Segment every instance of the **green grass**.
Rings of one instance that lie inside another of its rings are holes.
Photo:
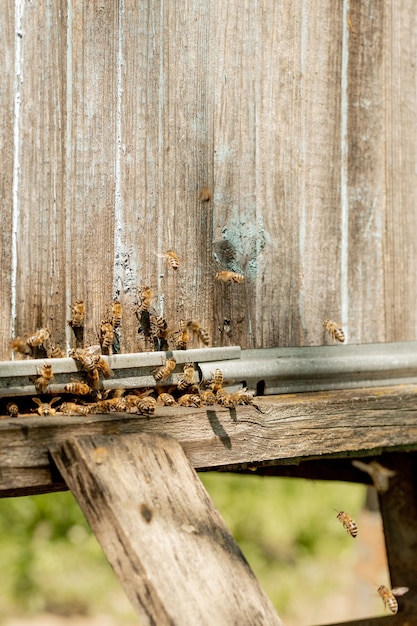
[[[364,487],[342,483],[330,483],[291,479],[210,473],[202,473],[200,477],[267,593],[281,616],[296,619],[302,588],[303,602],[317,602],[341,583],[339,576],[335,575],[335,561],[342,570],[352,559],[353,542],[336,519],[336,509],[343,508],[355,518],[364,502]],[[87,615],[103,614],[114,615],[119,625],[137,624],[137,619],[71,493],[56,493],[40,496],[16,498],[0,500],[0,575],[2,591],[0,595],[0,616],[31,614],[48,610],[64,615],[78,614]]]

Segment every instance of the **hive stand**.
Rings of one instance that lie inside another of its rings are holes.
[[[352,465],[352,459],[375,460],[395,471],[388,492],[379,496],[392,586],[409,586],[410,592],[401,599],[399,614],[344,623],[359,626],[411,626],[417,623],[417,499],[417,413],[415,385],[310,393],[257,398],[257,405],[228,410],[218,407],[198,409],[159,408],[152,418],[122,414],[77,416],[26,417],[0,420],[0,496],[6,497],[71,489],[144,625],[264,625],[282,624],[194,471],[213,469],[228,471],[370,483],[369,476]]]

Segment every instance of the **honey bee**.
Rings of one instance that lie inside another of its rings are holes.
[[[71,350],[69,354],[70,357],[80,362],[83,369],[90,371],[96,368],[100,359],[101,355],[101,349],[99,345],[95,345],[85,349],[77,348]]]
[[[85,395],[89,394],[91,390],[88,384],[82,382],[77,379],[72,378],[70,383],[68,383],[64,386],[64,390],[69,393],[72,393],[78,395]]]
[[[53,408],[52,409],[52,405],[60,400],[60,397],[55,397],[48,403],[43,403],[39,398],[36,397],[31,399],[38,405],[37,413],[42,416],[51,415],[57,414],[56,413],[57,409]]]
[[[216,395],[216,399],[217,403],[227,408],[232,408],[236,407],[237,403],[237,399],[234,396],[234,395],[228,392],[224,389],[222,388],[217,391]]]
[[[90,388],[95,391],[99,390],[100,386],[100,381],[99,370],[96,368],[92,369],[87,372],[87,376],[89,383]]]
[[[177,404],[177,403],[174,398],[170,393],[162,392],[164,393],[159,394],[158,398],[157,399],[157,404],[159,405],[168,406],[172,406]]]
[[[175,344],[176,349],[181,350],[186,350],[190,339],[187,322],[181,319],[180,325]]]
[[[122,306],[119,300],[114,300],[111,306],[111,323],[114,329],[120,327],[122,319],[122,315],[123,311]]]
[[[233,399],[236,403],[238,405],[249,405],[254,404],[254,396],[253,392],[247,390],[247,388],[244,388],[239,390],[232,394]]]
[[[184,365],[182,378],[180,380],[177,385],[177,390],[184,390],[191,385],[194,381],[194,363],[187,363]]]
[[[103,356],[100,356],[97,361],[97,368],[103,375],[106,379],[111,377],[114,373],[107,361]]]
[[[39,377],[35,379],[34,383],[36,388],[39,393],[44,393],[49,385],[54,379],[54,375],[52,371],[52,367],[50,363],[46,363],[40,368],[36,368]]]
[[[17,352],[26,356],[32,356],[33,352],[31,346],[29,346],[26,340],[27,339],[22,339],[18,337],[16,338],[10,342],[10,347],[12,351]]]
[[[380,585],[377,590],[377,591],[384,603],[385,608],[387,608],[394,614],[396,614],[398,610],[398,604],[397,600],[395,596],[401,596],[409,591],[409,587],[401,587],[390,589],[384,585]]]
[[[166,359],[165,363],[159,368],[158,368],[154,374],[154,377],[157,382],[161,382],[170,376],[171,372],[175,369],[176,364],[176,360],[173,358],[169,358],[171,359]]]
[[[48,348],[47,353],[48,358],[64,358],[65,356],[64,352],[62,350],[58,345],[53,344]]]
[[[154,296],[153,292],[150,287],[144,285],[139,291],[141,302],[135,307],[135,311],[140,313],[143,312],[148,312],[151,304],[151,302]]]
[[[84,325],[85,307],[83,300],[79,300],[74,303],[69,305],[71,312],[71,320],[67,323],[73,328],[77,328],[85,326]]]
[[[215,393],[220,390],[223,386],[223,371],[218,368],[216,368],[216,369],[212,375],[210,386],[213,392]]]
[[[7,405],[7,412],[9,416],[14,418],[18,417],[19,413],[18,405],[12,402],[9,402]]]
[[[150,315],[150,319],[151,335],[153,336],[156,350],[166,351],[168,348],[168,342],[167,340],[172,331],[168,327],[166,320],[161,316]]]
[[[353,538],[357,537],[358,529],[356,522],[346,513],[342,511],[338,511],[336,518],[342,523],[348,534],[350,534]]]
[[[50,331],[46,328],[41,328],[33,334],[26,339],[26,342],[31,348],[39,346],[44,343],[49,339],[50,335]]]
[[[145,414],[147,414],[154,413],[157,403],[156,399],[150,396],[146,396],[146,397],[139,398],[137,402],[137,407],[140,413]]]
[[[211,199],[211,193],[208,187],[203,187],[200,192],[199,195],[199,200],[202,202],[209,202]]]
[[[208,345],[210,341],[209,335],[207,331],[197,322],[192,320],[190,320],[187,325],[187,327],[191,330],[193,334],[197,335],[199,339],[203,342],[204,345]]]
[[[80,405],[74,402],[63,402],[60,407],[60,411],[65,414],[73,414],[88,415],[90,412],[90,406],[86,405]]]
[[[216,273],[216,280],[218,280],[224,283],[243,283],[245,279],[245,275],[234,272],[225,270],[223,270]]]
[[[345,336],[343,330],[334,321],[325,319],[323,322],[323,326],[329,334],[333,339],[342,343],[345,341]]]
[[[179,258],[177,254],[174,250],[168,250],[167,252],[162,255],[163,256],[167,259],[169,265],[172,269],[177,270],[179,266]]]
[[[112,346],[114,338],[114,329],[111,322],[103,320],[100,325],[99,332],[99,339],[100,343],[103,353],[108,354],[112,354]]]
[[[216,402],[216,398],[214,394],[211,390],[207,390],[202,392],[200,397],[201,397],[202,404],[209,406],[213,406]]]
[[[357,460],[353,460],[352,463],[353,466],[369,474],[373,482],[374,486],[378,493],[383,494],[387,492],[389,488],[389,479],[396,475],[396,472],[385,467],[380,464],[376,461],[372,461],[368,464]]]
[[[189,407],[193,406],[197,407],[201,407],[202,405],[202,401],[199,395],[195,394],[184,394],[178,399],[178,403],[180,406]]]

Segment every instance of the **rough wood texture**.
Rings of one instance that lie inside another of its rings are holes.
[[[88,521],[144,625],[173,626],[213,625],[230,626],[241,624],[251,626],[282,624],[238,547],[178,443],[172,439],[148,434],[137,435],[84,437],[68,440],[51,453]]]
[[[9,338],[48,324],[58,344],[71,339],[66,323],[69,303],[83,297],[87,305],[86,340],[95,343],[97,326],[113,296],[119,295],[125,307],[122,349],[137,350],[136,323],[131,311],[134,287],[148,283],[158,295],[154,306],[172,322],[196,316],[210,332],[214,343],[257,347],[321,344],[326,340],[320,323],[326,316],[343,323],[349,339],[360,342],[416,339],[416,282],[411,279],[417,260],[417,245],[414,235],[417,218],[416,90],[417,6],[414,0],[294,2],[196,0],[175,2],[121,0],[105,5],[101,2],[4,0],[0,7],[1,58],[4,78],[0,96],[2,219],[0,255],[2,298],[0,305],[0,358],[9,358]],[[241,285],[224,285],[212,280],[218,268],[212,252],[229,268],[244,271],[247,280]],[[180,269],[175,274],[158,255],[173,247],[180,256]],[[199,190],[207,184],[213,196],[210,202],[199,202]]]
[[[417,450],[416,389],[415,385],[348,391],[268,397],[257,399],[261,411],[253,407],[239,407],[235,410],[213,409],[180,409],[173,407],[158,409],[153,417],[129,416],[125,414],[93,415],[87,418],[57,415],[48,417],[32,417],[0,420],[0,492],[3,496],[63,489],[62,480],[51,466],[48,450],[53,443],[63,442],[73,435],[134,434],[145,432],[172,436],[181,444],[191,464],[197,469],[243,469],[271,463],[297,464],[301,461],[336,457],[375,456],[389,450]]]

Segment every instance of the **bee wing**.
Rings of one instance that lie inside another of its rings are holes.
[[[85,353],[89,355],[94,357],[95,356],[101,355],[101,347],[98,343],[97,345],[92,345],[85,349]]]
[[[398,587],[391,590],[392,594],[396,596],[401,596],[408,592],[410,588],[406,587]]]

